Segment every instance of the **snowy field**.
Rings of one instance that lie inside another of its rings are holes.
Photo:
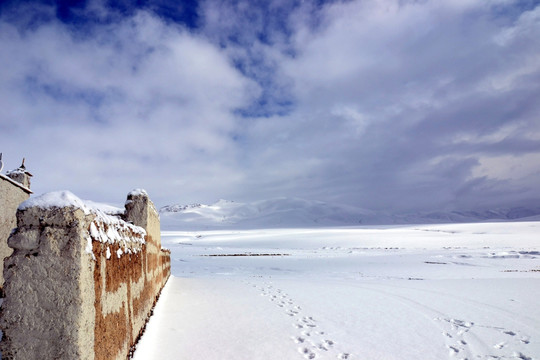
[[[378,227],[309,229],[233,230],[196,232],[162,232],[162,243],[172,251],[172,276],[166,286],[134,356],[135,360],[164,359],[458,359],[540,359],[540,222],[459,224]]]

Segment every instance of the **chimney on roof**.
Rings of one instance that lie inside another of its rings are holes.
[[[25,158],[23,158],[22,164],[17,169],[10,171],[6,172],[6,175],[13,180],[19,183],[23,186],[29,189],[30,189],[30,179],[33,175],[26,170],[25,162]],[[0,156],[0,161],[1,159],[1,154]]]

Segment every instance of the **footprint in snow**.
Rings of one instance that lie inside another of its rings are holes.
[[[330,347],[334,345],[334,342],[331,340],[326,340],[324,341],[326,345],[330,346]],[[324,334],[323,332],[322,334]]]
[[[262,296],[268,296],[269,300],[273,302],[279,307],[285,309],[285,314],[291,317],[298,317],[296,322],[292,323],[293,327],[299,331],[298,335],[291,336],[291,339],[297,344],[301,345],[297,350],[307,359],[315,359],[319,357],[327,358],[332,357],[339,359],[351,359],[351,353],[340,352],[335,349],[335,342],[327,337],[326,332],[318,330],[317,321],[313,316],[301,316],[302,307],[296,304],[292,298],[281,289],[266,284],[262,286],[252,285],[257,288]]]
[[[520,352],[516,352],[508,353],[508,351],[514,350],[517,345],[526,345],[530,343],[530,337],[525,335],[519,334],[518,332],[501,327],[477,324],[462,320],[450,318],[436,318],[433,320],[445,322],[450,326],[449,331],[443,331],[442,333],[448,341],[446,346],[449,350],[450,356],[455,355],[463,351],[470,352],[471,350],[466,340],[469,331],[472,331],[472,336],[474,336],[474,328],[479,328],[491,330],[495,333],[493,339],[499,338],[499,342],[496,343],[491,347],[497,350],[498,355],[483,355],[486,357],[500,359],[510,357],[523,360],[532,359]],[[475,354],[479,357],[483,356],[480,354]]]
[[[461,353],[461,352],[466,351],[467,347],[466,348],[467,342],[463,338],[464,335],[469,332],[472,327],[473,327],[474,323],[452,318],[440,318],[440,317],[433,320],[440,321],[446,323],[449,327],[446,331],[442,331],[442,335],[445,337],[446,347],[449,352],[449,356],[454,356]]]
[[[305,358],[310,359],[314,359],[316,358],[316,354],[308,348],[306,347],[301,347],[297,350],[302,354],[303,354]]]
[[[523,360],[533,360],[533,358],[526,355],[520,352],[515,352],[511,354],[513,355],[512,356],[518,359]]]

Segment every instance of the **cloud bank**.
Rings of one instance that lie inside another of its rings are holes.
[[[134,187],[145,187],[159,205],[182,202],[212,202],[220,198],[248,201],[286,196],[344,203],[385,211],[443,210],[529,205],[540,198],[540,4],[520,1],[409,1],[285,2],[276,0],[257,5],[240,1],[206,1],[195,4],[196,17],[165,16],[161,5],[117,10],[107,2],[91,2],[69,10],[65,17],[58,16],[58,7],[42,6],[28,13],[21,5],[5,6],[0,13],[0,143],[7,169],[18,166],[21,156],[27,157],[27,167],[35,174],[33,188],[37,193],[67,188],[84,198],[113,203]]]

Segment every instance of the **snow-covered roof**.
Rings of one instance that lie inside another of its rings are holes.
[[[18,168],[10,171],[6,171],[6,175],[21,174],[25,174],[32,177],[33,175],[26,170],[22,168]]]
[[[34,194],[33,193],[29,188],[10,178],[9,177],[2,174],[0,174],[0,178],[7,181],[16,186],[20,188],[26,192],[30,194]]]

